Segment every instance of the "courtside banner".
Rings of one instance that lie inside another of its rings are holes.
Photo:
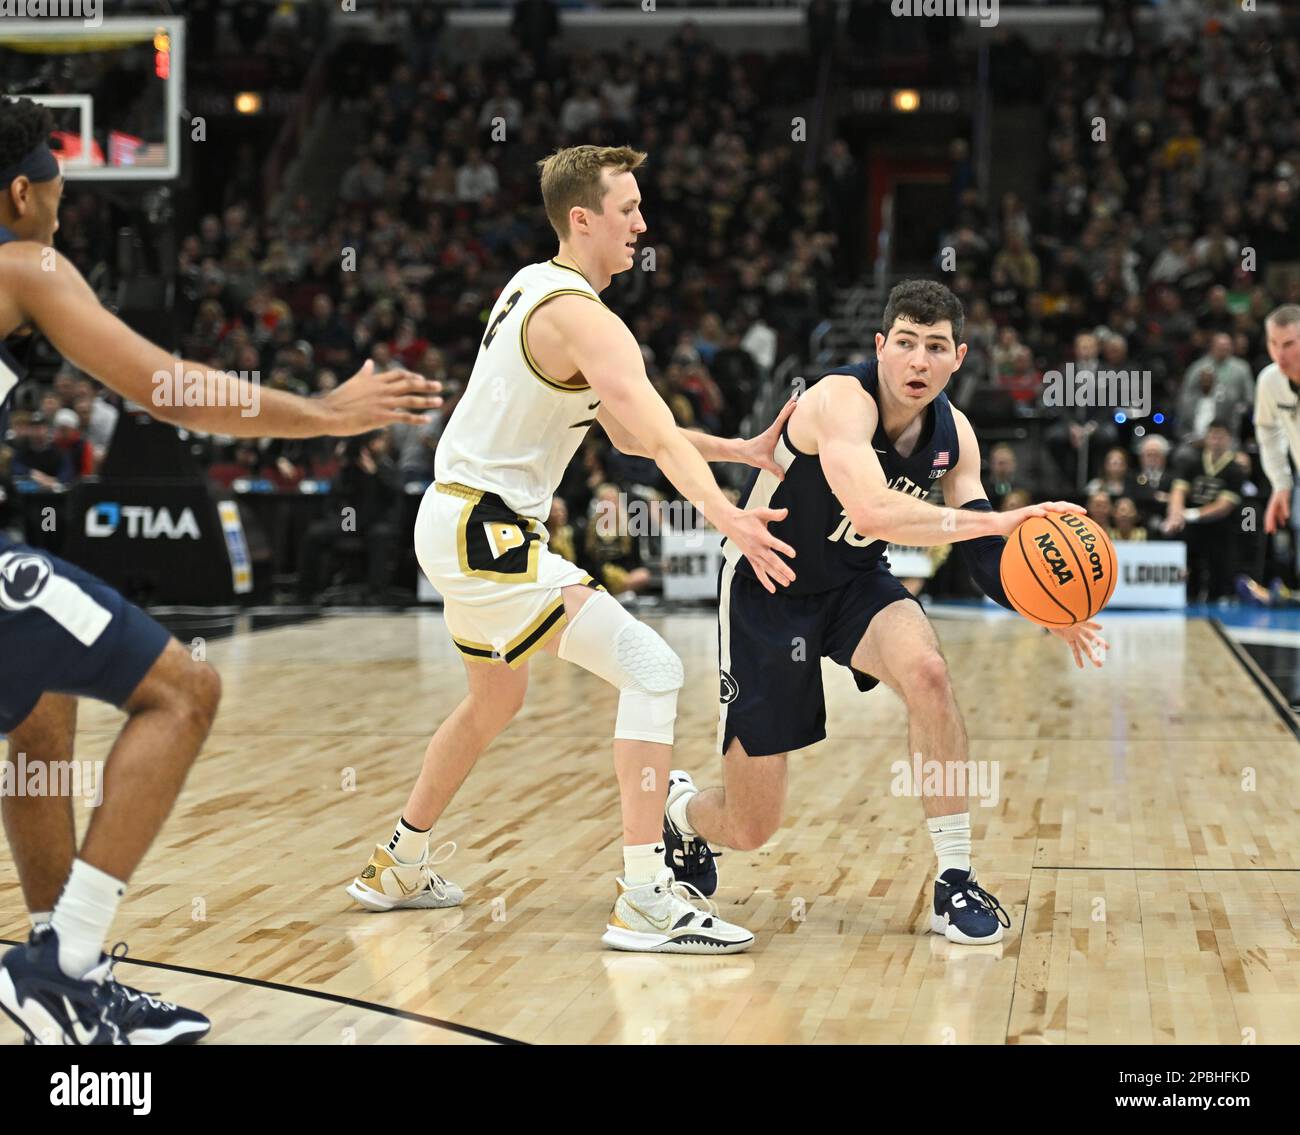
[[[701,527],[687,532],[664,530],[661,536],[661,549],[663,572],[663,596],[665,600],[687,600],[716,599],[719,573],[722,560],[722,535],[712,528]]]
[[[1111,608],[1152,608],[1169,609],[1186,607],[1187,547],[1180,541],[1118,541],[1113,543],[1116,550],[1118,575],[1114,593],[1107,606]]]
[[[231,557],[221,517],[204,481],[113,479],[80,482],[73,486],[66,515],[69,525],[63,556],[96,575],[134,601],[167,604],[217,604],[230,602],[234,593]]]

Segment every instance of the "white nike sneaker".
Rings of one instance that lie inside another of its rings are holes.
[[[630,888],[621,878],[616,880],[619,892],[602,939],[605,944],[616,949],[654,953],[723,954],[744,951],[753,944],[754,936],[747,930],[719,919],[714,905],[691,886],[676,881],[671,869],[665,869],[650,883]],[[702,910],[693,904],[698,900],[705,903],[708,910]]]
[[[368,910],[377,912],[409,908],[446,908],[459,906],[465,900],[462,889],[434,872],[431,867],[447,860],[456,850],[455,842],[447,841],[431,856],[427,850],[423,859],[415,864],[399,863],[383,845],[378,845],[367,866],[346,890],[353,899]]]

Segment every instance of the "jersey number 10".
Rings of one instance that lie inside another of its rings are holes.
[[[863,547],[875,542],[872,537],[861,535],[850,526],[850,521],[846,511],[842,509],[842,520],[832,534],[828,537],[828,541],[833,542],[843,540],[852,546]]]

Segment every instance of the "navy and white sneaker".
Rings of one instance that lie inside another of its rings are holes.
[[[197,1043],[211,1030],[211,1021],[197,1011],[156,999],[156,995],[140,991],[118,982],[112,968],[115,963],[126,957],[127,944],[119,942],[107,959],[109,970],[104,983],[109,987],[111,1000],[110,1011],[113,1018],[132,1045],[184,1045]]]
[[[1002,940],[1004,926],[1010,928],[1010,918],[995,897],[977,885],[974,867],[967,871],[951,867],[935,882],[934,912],[931,918],[931,931],[945,935],[949,941],[964,944],[992,944]]]
[[[113,1008],[113,994],[105,979],[111,968],[111,960],[107,959],[81,979],[69,978],[58,966],[58,933],[49,929],[38,935],[33,935],[27,944],[11,948],[0,960],[0,1006],[35,1044],[70,1045],[127,1045],[129,1041],[118,1025]]]
[[[672,770],[670,774],[668,794],[665,807],[663,834],[666,865],[671,868],[677,881],[688,885],[707,898],[716,892],[718,884],[718,871],[714,861],[722,854],[711,850],[707,842],[698,837],[681,832],[669,817],[668,806],[683,796],[697,793],[698,789],[689,774],[680,770]]]

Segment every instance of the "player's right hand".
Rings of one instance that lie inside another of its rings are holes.
[[[424,424],[429,418],[420,412],[441,407],[443,399],[437,396],[442,388],[441,383],[403,369],[375,373],[373,360],[368,360],[357,373],[323,398],[331,421],[327,433],[331,436],[350,436],[368,432],[395,423]]]
[[[1290,489],[1280,489],[1274,491],[1270,497],[1266,510],[1264,521],[1265,533],[1271,534],[1288,525],[1290,516]]]
[[[1033,517],[1042,517],[1054,514],[1073,513],[1086,516],[1086,509],[1070,502],[1062,501],[1051,501],[1005,512],[993,514],[996,534],[1008,537],[1026,520]]]
[[[776,592],[776,584],[786,586],[796,578],[794,570],[779,557],[777,552],[794,559],[796,554],[794,549],[769,532],[767,524],[785,520],[789,509],[758,508],[750,510],[736,509],[718,525],[724,536],[733,542],[750,563],[760,584],[771,593]]]

